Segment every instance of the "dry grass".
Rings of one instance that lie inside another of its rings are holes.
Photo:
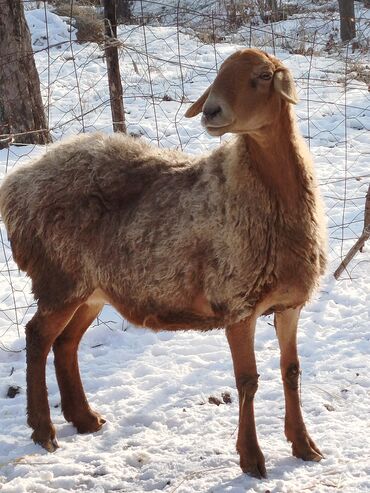
[[[202,43],[207,44],[211,44],[220,43],[224,41],[225,41],[225,37],[215,32],[213,32],[209,29],[206,29],[202,30],[197,30],[196,32],[196,36]]]
[[[70,19],[70,23],[77,29],[77,39],[79,43],[92,42],[98,43],[100,44],[104,42],[104,20],[98,15],[93,7],[72,5],[68,2],[64,1],[59,1],[55,3],[55,13]]]
[[[368,87],[370,92],[370,66],[359,62],[349,62],[347,68],[347,80],[357,80],[365,83]]]

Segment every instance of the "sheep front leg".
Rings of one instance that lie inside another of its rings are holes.
[[[45,370],[47,356],[54,341],[68,323],[78,306],[78,304],[72,304],[58,311],[50,311],[39,308],[34,316],[28,323],[26,327],[27,378],[27,401],[28,423],[33,430],[32,439],[50,452],[55,451],[58,446],[55,429],[51,421],[48,401]]]
[[[258,378],[254,350],[255,320],[250,320],[246,322],[239,323],[227,328],[226,333],[230,347],[233,361],[236,384],[239,396],[239,429],[237,441],[237,450],[240,456],[240,468],[246,473],[257,478],[266,477],[265,460],[258,443],[254,415],[254,396],[258,386]]]
[[[298,323],[301,307],[293,309],[289,309],[275,314],[274,322],[281,353],[280,365],[284,388],[285,400],[285,433],[287,440],[292,443],[292,451],[293,455],[304,460],[320,461],[323,456],[307,432],[303,419],[301,411],[299,395],[299,384],[300,368],[297,350],[297,331]]]

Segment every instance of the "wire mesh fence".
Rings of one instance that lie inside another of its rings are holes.
[[[185,120],[184,113],[188,103],[195,100],[212,81],[223,59],[239,47],[257,47],[275,55],[293,70],[300,101],[296,111],[300,128],[309,145],[319,172],[319,182],[327,208],[330,258],[329,273],[333,272],[362,231],[365,198],[370,180],[369,156],[370,148],[368,135],[370,118],[370,71],[368,63],[370,48],[370,10],[361,3],[356,3],[357,39],[344,45],[339,38],[339,16],[335,2],[279,2],[274,10],[268,9],[263,1],[216,0],[212,2],[173,1],[169,2],[139,0],[131,3],[131,22],[119,26],[117,39],[127,127],[129,134],[145,138],[158,146],[178,148],[193,153],[218,145],[217,139],[208,136],[198,122]],[[35,56],[50,130],[54,141],[76,133],[98,131],[111,132],[112,126],[102,23],[102,8],[96,4],[71,0],[67,2],[24,2],[27,20],[32,36],[33,52],[24,56]],[[5,230],[1,223],[0,288],[0,347],[7,350],[7,335],[19,331],[34,309],[29,282],[13,262]],[[45,147],[28,145],[10,145],[0,152],[2,177],[14,167],[31,160],[44,151]],[[341,278],[353,281],[369,273],[370,259],[366,251],[352,261]],[[2,64],[16,62],[10,46],[9,52]],[[82,25],[84,30],[84,39],[79,38]]]

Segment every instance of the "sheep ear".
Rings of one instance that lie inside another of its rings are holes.
[[[189,107],[185,113],[185,117],[187,118],[191,118],[199,114],[202,110],[202,108],[204,104],[207,99],[211,89],[211,85],[199,98],[197,101],[196,101]]]
[[[298,101],[298,97],[296,92],[295,85],[293,78],[289,70],[285,68],[275,71],[274,80],[274,88],[281,96],[284,99],[288,102],[296,105]]]

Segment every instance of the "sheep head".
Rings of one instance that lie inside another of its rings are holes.
[[[298,100],[293,79],[291,73],[278,59],[259,50],[253,49],[243,49],[233,54],[224,61],[214,82],[192,106],[185,113],[185,117],[193,117],[202,112],[202,123],[210,135],[219,136],[227,132],[243,134],[252,133],[274,123],[280,113],[283,101],[296,104]]]

